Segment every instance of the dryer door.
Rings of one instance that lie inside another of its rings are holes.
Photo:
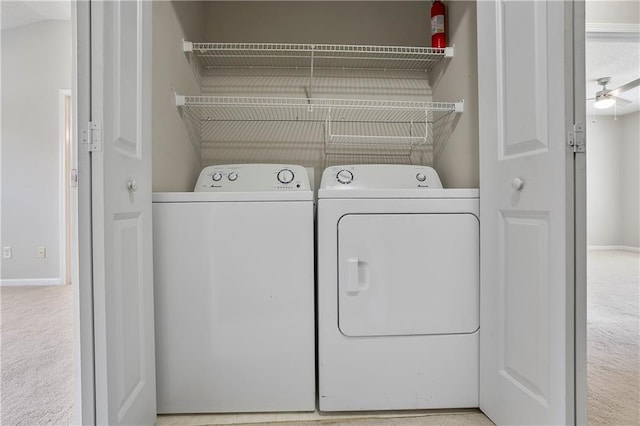
[[[474,214],[461,213],[457,214],[352,214],[343,216],[338,224],[338,275],[339,329],[347,336],[423,335],[473,333],[479,326],[479,221]]]

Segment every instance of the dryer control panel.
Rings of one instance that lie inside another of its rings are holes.
[[[333,166],[324,170],[320,189],[341,189],[345,188],[362,189],[407,189],[422,188],[441,189],[442,185],[437,173],[433,168],[426,166],[400,165],[347,165],[343,166]]]
[[[217,165],[205,167],[201,172],[193,192],[241,192],[264,191],[308,191],[310,188],[308,174],[304,167],[296,165],[268,164],[238,164],[234,165]]]

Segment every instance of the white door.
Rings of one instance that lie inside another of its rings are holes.
[[[91,154],[92,178],[93,263],[96,423],[112,425],[131,424],[141,425],[154,423],[156,418],[152,269],[151,176],[151,83],[151,1],[91,2],[91,101],[92,121],[101,126],[92,133],[102,135],[102,147]]]
[[[480,408],[497,424],[572,424],[575,420],[574,357],[574,153],[567,145],[568,134],[574,124],[573,23],[573,4],[569,1],[496,1],[478,2],[478,69],[479,91],[481,259]]]

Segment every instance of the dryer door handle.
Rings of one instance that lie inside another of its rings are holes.
[[[367,275],[368,275],[366,269],[364,274],[360,274],[361,270],[366,268],[366,262],[362,262],[356,257],[347,258],[347,281],[346,292],[350,295],[356,295],[368,288]]]

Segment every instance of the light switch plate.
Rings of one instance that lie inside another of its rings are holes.
[[[10,246],[7,246],[3,247],[3,258],[6,259],[11,259],[12,257],[12,247]]]
[[[39,246],[37,252],[37,257],[40,258],[45,258],[46,256],[46,247],[42,246]]]

